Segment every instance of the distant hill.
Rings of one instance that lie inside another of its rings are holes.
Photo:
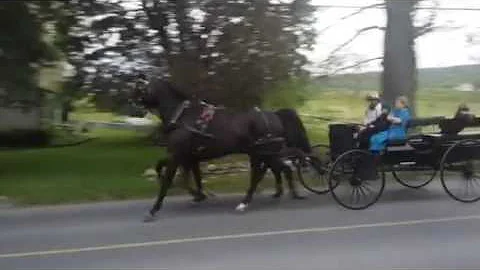
[[[466,84],[480,85],[480,65],[466,65],[462,66],[458,66],[435,68],[427,68],[419,70],[419,89],[432,89],[436,90],[447,89],[452,89],[457,87],[462,84],[468,83]],[[368,72],[366,73],[338,75],[328,78],[321,78],[316,80],[317,84],[324,88],[335,90],[336,89],[365,90],[378,90],[380,87],[381,72]]]

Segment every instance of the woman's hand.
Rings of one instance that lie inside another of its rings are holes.
[[[387,118],[388,121],[395,124],[399,124],[403,122],[402,121],[400,118],[392,116],[393,115],[389,115]]]

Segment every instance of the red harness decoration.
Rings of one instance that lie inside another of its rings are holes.
[[[207,123],[211,121],[212,120],[215,113],[215,107],[211,105],[206,105],[208,106],[204,107],[200,116],[200,118],[203,122]]]
[[[213,118],[215,114],[215,106],[211,105],[204,105],[204,106],[201,112],[197,121],[196,122],[197,128],[202,132],[206,132],[207,129],[210,122]]]

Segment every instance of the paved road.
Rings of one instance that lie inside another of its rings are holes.
[[[389,185],[381,202],[366,210],[358,211],[345,210],[334,204],[329,196],[311,196],[307,201],[273,200],[265,196],[258,197],[249,213],[236,215],[232,210],[240,198],[235,196],[215,198],[199,206],[193,206],[184,199],[168,200],[162,216],[156,223],[145,224],[140,221],[150,202],[140,201],[26,209],[0,210],[0,269],[123,269],[127,268],[182,269],[400,269],[424,268],[480,269],[480,208],[478,204],[464,204],[453,201],[436,185],[422,190],[411,190]]]

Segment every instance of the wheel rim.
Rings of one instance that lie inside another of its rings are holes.
[[[332,167],[329,174],[329,184],[331,189],[332,195],[337,202],[346,208],[355,210],[364,209],[375,203],[379,198],[383,191],[384,187],[384,173],[376,168],[373,161],[373,155],[367,152],[358,150],[354,150],[343,154],[339,157]]]
[[[474,202],[480,200],[480,161],[476,160],[469,160],[465,161],[457,162],[445,164],[444,169],[442,172],[442,183],[445,189],[449,194],[449,195],[458,200],[464,202]]]
[[[436,170],[430,166],[417,166],[417,164],[400,164],[392,167],[392,174],[396,181],[402,185],[411,188],[420,188],[425,186],[431,182],[435,178],[436,174]]]
[[[302,185],[308,190],[314,193],[319,194],[323,194],[329,192],[329,188],[327,178],[326,180],[327,171],[325,166],[323,166],[319,160],[311,156],[303,165],[299,164],[297,167],[297,171],[299,179]]]
[[[471,141],[462,141],[449,148],[442,159],[441,168],[441,181],[446,193],[456,200],[468,203],[480,200],[480,160],[478,159],[477,152],[480,145],[478,142],[473,144]]]

